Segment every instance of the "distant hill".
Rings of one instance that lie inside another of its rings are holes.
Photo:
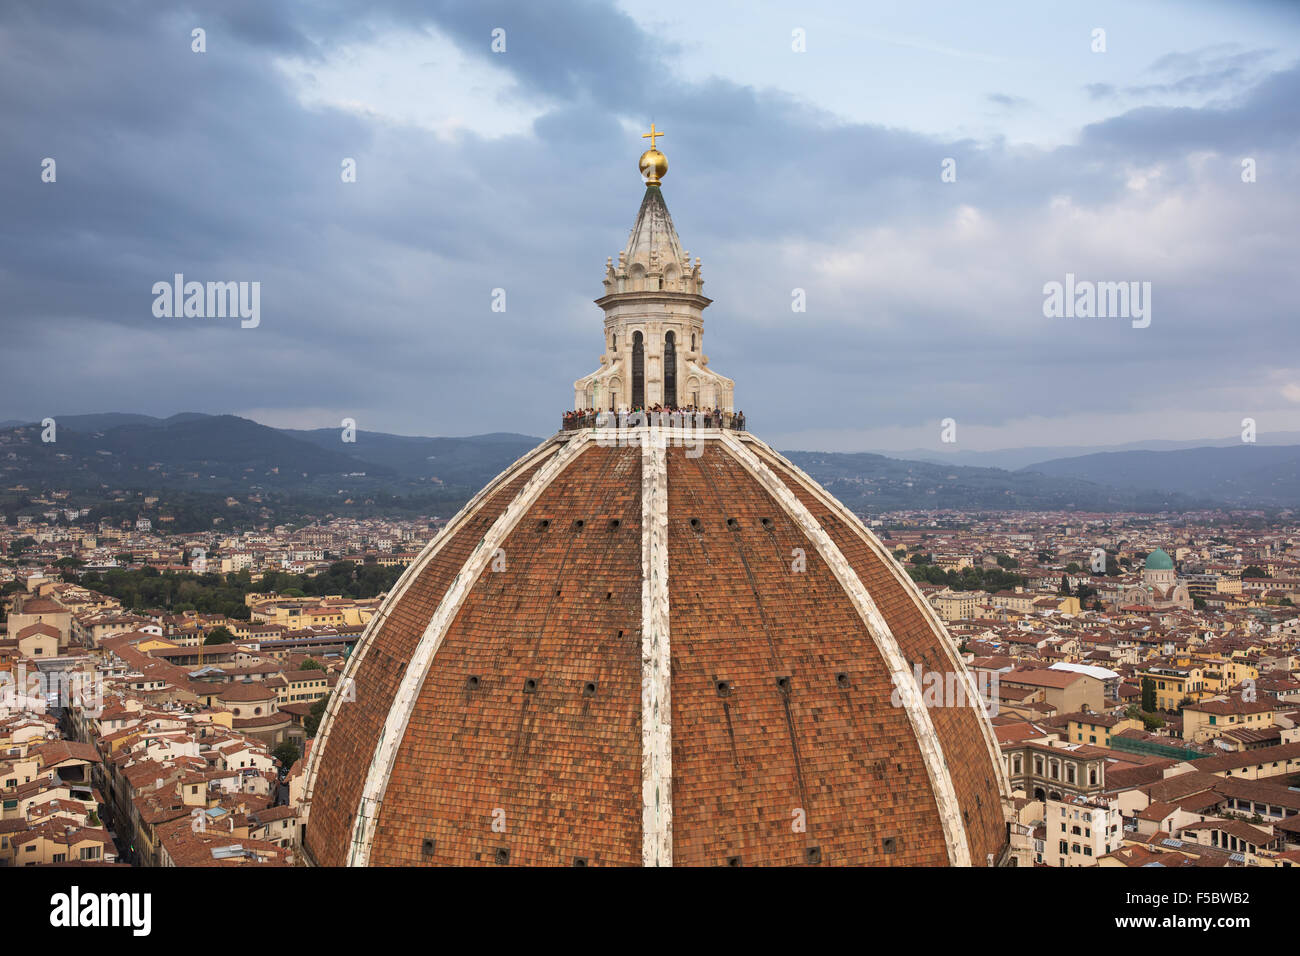
[[[422,438],[358,431],[355,442],[343,442],[340,428],[308,430],[275,429],[244,418],[187,412],[165,418],[127,413],[58,416],[55,443],[42,443],[39,423],[0,426],[0,479],[6,484],[136,487],[184,487],[197,491],[225,491],[255,487],[332,494],[343,488],[399,494],[426,492],[431,488],[460,489],[466,499],[542,439],[507,432],[459,438]]]
[[[0,470],[6,481],[61,483],[82,487],[99,484],[140,486],[185,483],[200,487],[219,487],[228,483],[284,485],[317,475],[372,470],[391,476],[394,471],[291,437],[247,419],[230,416],[206,416],[183,414],[167,420],[150,419],[122,424],[111,423],[135,416],[67,416],[58,420],[55,443],[42,443],[40,425],[21,426],[0,432]]]
[[[1158,510],[1196,507],[1207,503],[1184,496],[1117,489],[1103,483],[1067,476],[1050,476],[1033,473],[894,459],[872,453],[833,453],[793,451],[784,454],[855,511],[868,512],[909,509],[940,510]]]
[[[355,443],[342,443],[340,428],[310,430],[280,430],[287,436],[311,443],[323,449],[342,450],[355,457],[380,466],[404,478],[436,478],[446,485],[481,487],[498,475],[508,465],[539,444],[542,439],[518,434],[498,433],[460,438],[432,438],[403,436],[357,430]]]
[[[58,427],[83,432],[94,432],[124,425],[136,424],[161,425],[164,420],[148,415],[129,413],[101,413],[95,414],[64,416],[55,416]],[[36,424],[35,422],[13,421],[0,424],[0,428]]]
[[[878,450],[880,454],[893,458],[925,461],[937,463],[999,468],[1011,470],[1027,469],[1038,463],[1110,452],[1137,451],[1153,451],[1158,452],[1196,448],[1234,446],[1242,444],[1239,434],[1221,438],[1188,440],[1168,440],[1160,439],[1096,446],[1016,447],[985,451],[975,451],[952,446],[903,450]],[[1300,442],[1300,432],[1269,432],[1258,435],[1259,446],[1295,445]]]
[[[164,419],[124,412],[58,417],[57,443],[42,444],[38,424],[0,427],[0,485],[177,489],[228,494],[260,488],[322,502],[355,500],[358,506],[435,496],[440,510],[467,498],[542,440],[526,435],[500,433],[463,437],[416,437],[359,430],[355,442],[343,442],[341,429],[275,429],[241,417],[189,412]],[[1107,452],[1039,461],[1017,470],[895,458],[873,453],[787,452],[789,457],[853,509],[869,514],[892,510],[1173,510],[1215,506],[1300,507],[1300,446],[1242,445]]]
[[[1134,451],[1102,453],[1040,462],[1021,469],[1017,474],[1034,474],[1095,482],[1133,491],[1159,491],[1254,507],[1292,507],[1300,505],[1300,445],[1270,446],[1237,442],[1234,446],[1204,447],[1166,451]]]

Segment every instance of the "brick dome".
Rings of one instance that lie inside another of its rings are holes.
[[[650,181],[625,250],[607,260],[604,278],[605,346],[600,369],[575,382],[575,411],[562,431],[507,469],[448,524],[404,573],[356,645],[310,750],[305,781],[305,854],[318,865],[524,864],[528,865],[987,864],[1007,857],[1009,788],[989,724],[951,640],[910,578],[859,520],[792,464],[747,432],[734,405],[734,382],[713,370],[703,350],[703,272],[679,241],[657,181]],[[970,689],[966,706],[928,706],[915,674]],[[627,410],[659,406],[703,408],[686,428],[681,418],[629,426]]]
[[[894,706],[892,673],[965,672],[945,632],[914,585],[874,536],[836,500],[768,446],[747,433],[643,428],[605,434],[599,429],[559,433],[504,472],[431,542],[400,580],[356,647],[320,730],[308,768],[306,851],[316,864],[753,865],[769,864],[980,865],[1000,860],[1008,842],[1003,797],[1008,788],[987,721],[977,707]]]

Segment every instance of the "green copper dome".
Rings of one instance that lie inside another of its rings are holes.
[[[1147,556],[1145,560],[1144,566],[1146,570],[1171,570],[1175,567],[1172,558],[1162,549],[1158,548]]]

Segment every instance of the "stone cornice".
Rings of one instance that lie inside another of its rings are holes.
[[[714,301],[700,294],[678,292],[663,290],[644,290],[639,291],[611,293],[593,301],[601,308],[607,310],[619,304],[640,302],[665,304],[672,303],[685,304],[702,310]]]

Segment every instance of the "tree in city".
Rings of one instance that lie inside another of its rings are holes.
[[[320,698],[312,703],[308,715],[304,720],[304,727],[310,737],[314,737],[319,729],[319,725],[325,713],[330,698],[326,696]]]
[[[1153,713],[1156,709],[1157,700],[1155,684],[1153,680],[1148,677],[1144,677],[1141,682],[1142,698],[1142,710],[1148,713]]]
[[[272,750],[272,756],[278,760],[283,768],[287,770],[301,757],[301,751],[297,744],[291,740],[285,740]]]
[[[206,645],[214,645],[230,643],[234,640],[234,636],[225,626],[217,626],[207,633],[204,643]]]

